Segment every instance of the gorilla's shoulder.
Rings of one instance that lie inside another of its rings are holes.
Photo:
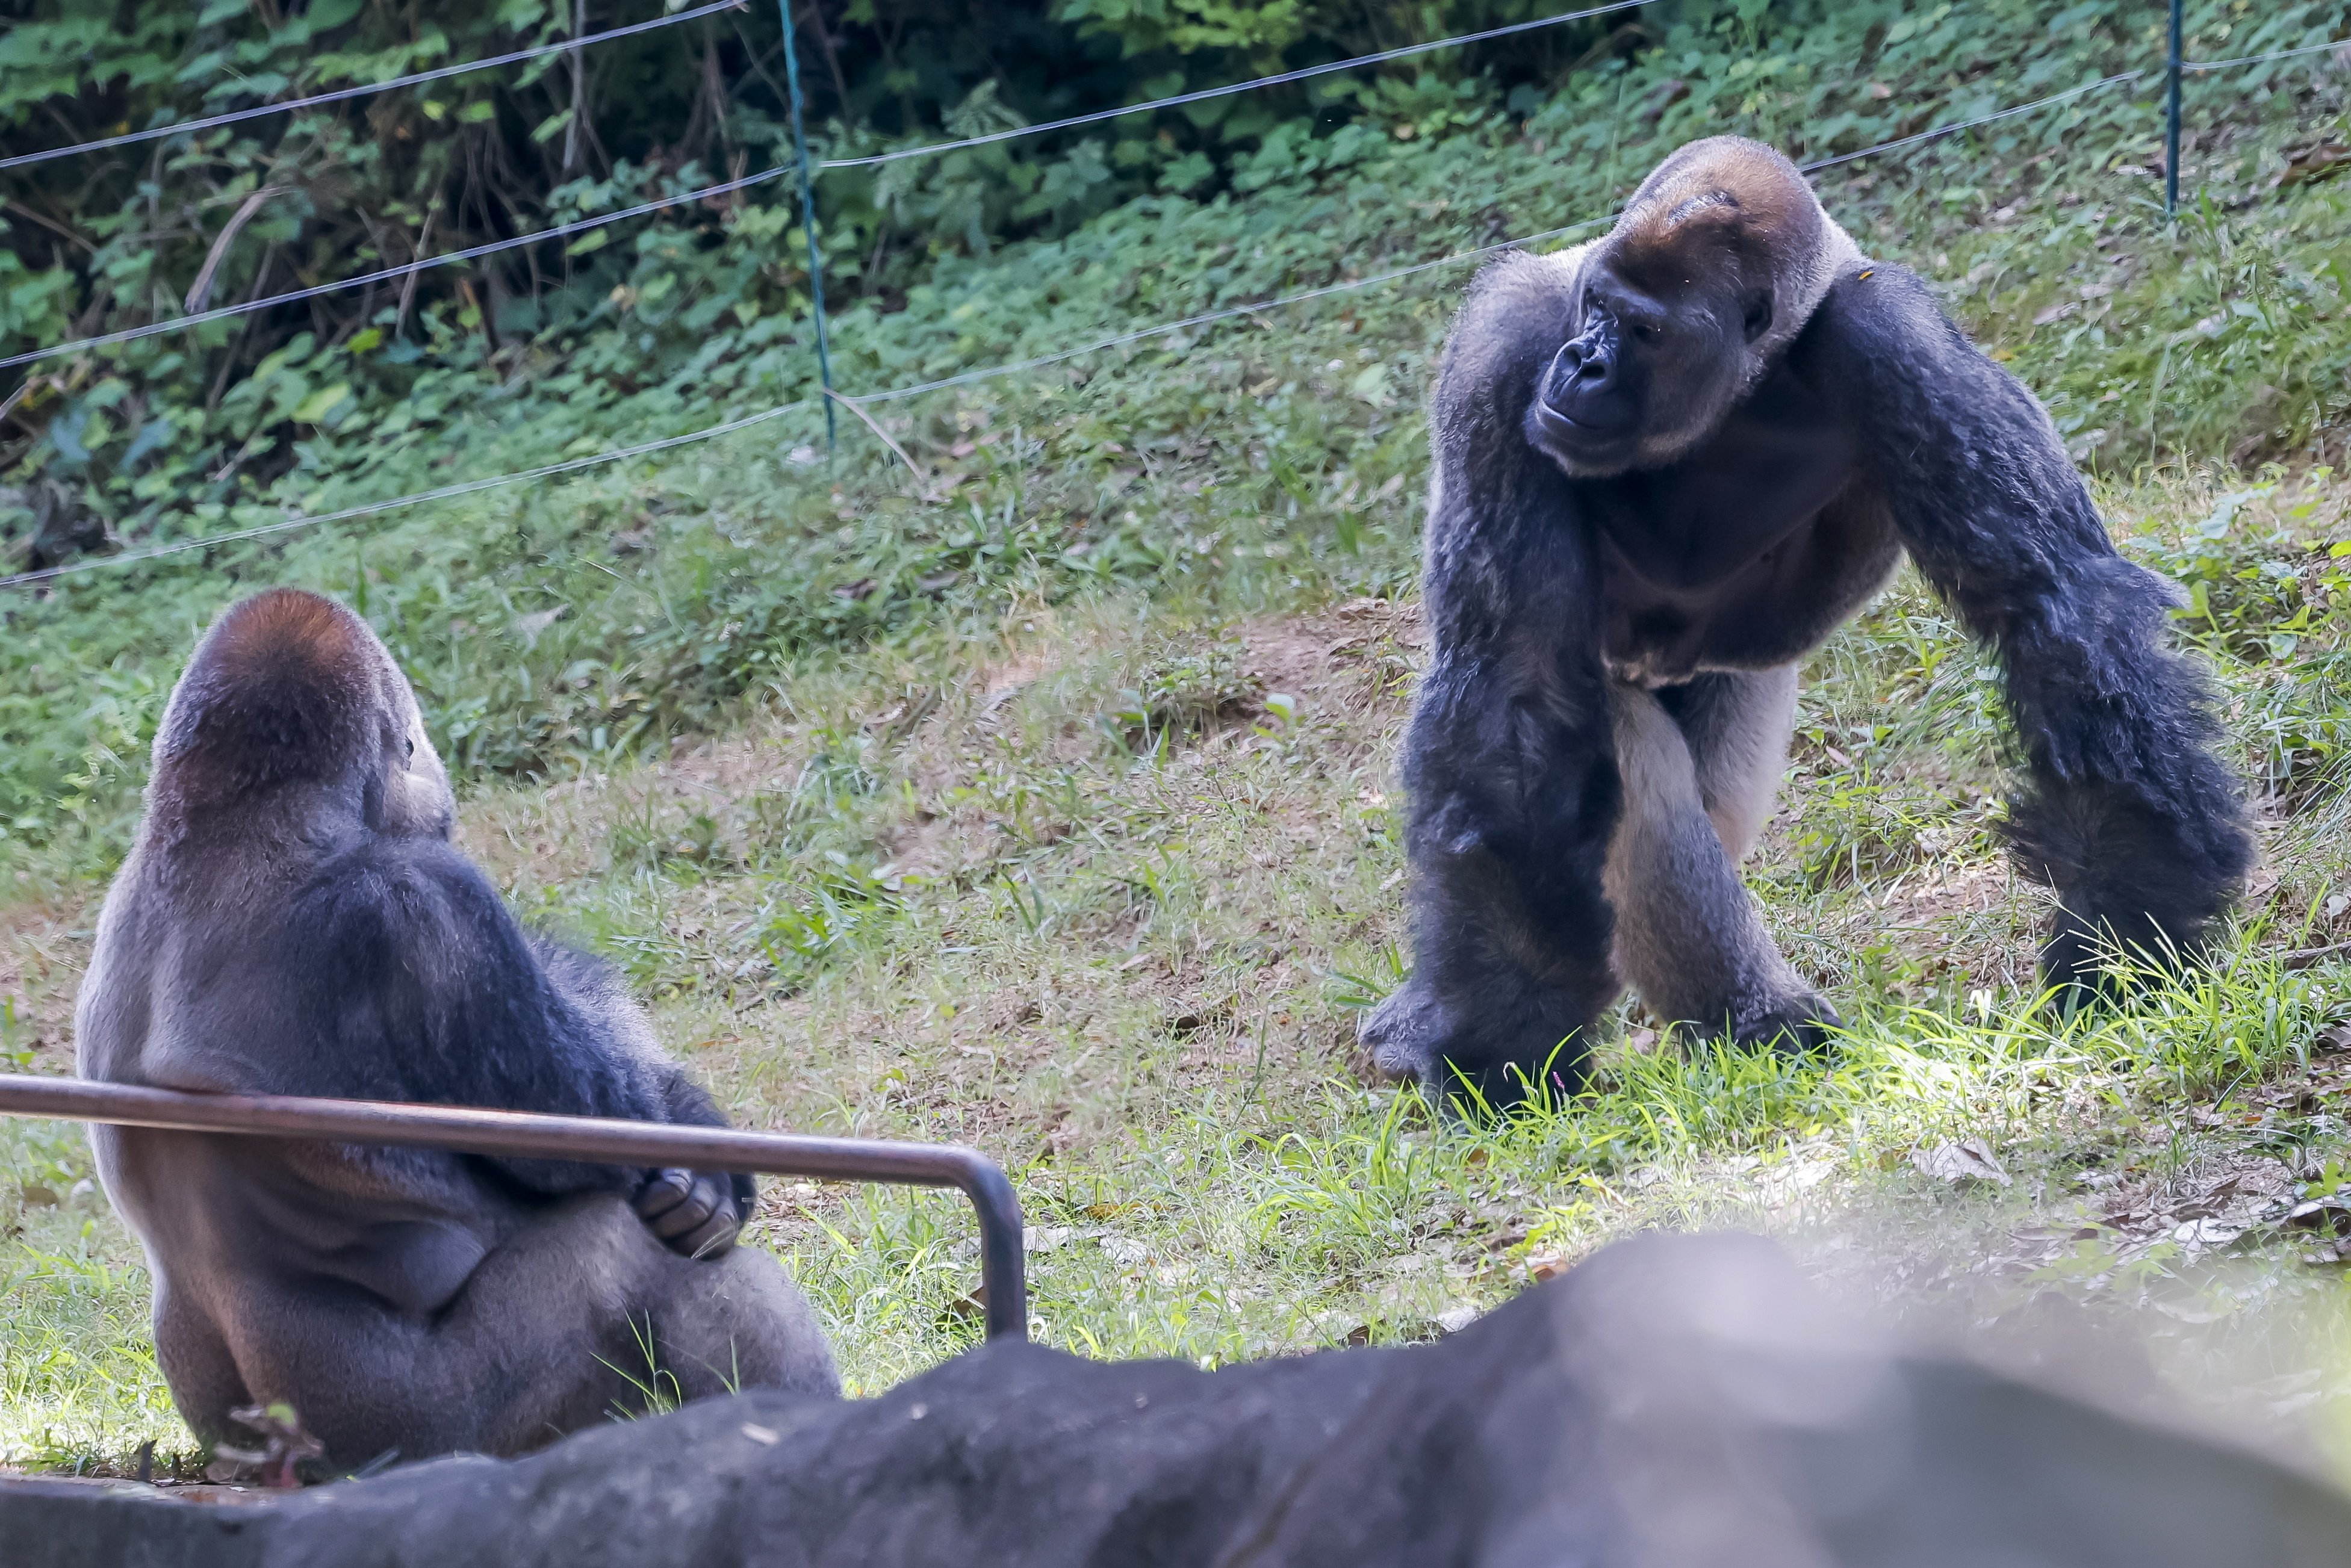
[[[1546,299],[1564,294],[1576,274],[1590,246],[1579,246],[1562,251],[1540,254],[1518,250],[1506,250],[1482,266],[1473,278],[1468,292],[1466,308],[1490,308],[1512,300]]]
[[[340,847],[323,859],[294,899],[288,915],[314,945],[346,950],[364,945],[395,950],[451,942],[477,945],[487,937],[499,946],[522,946],[522,934],[488,879],[456,847],[438,839],[371,836]]]

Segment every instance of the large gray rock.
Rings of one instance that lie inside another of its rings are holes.
[[[2351,1564],[2351,1504],[2325,1487],[2252,1455],[2119,1416],[1957,1361],[1901,1354],[1831,1316],[1764,1243],[1719,1237],[1626,1242],[1433,1347],[1337,1352],[1203,1373],[1179,1363],[1098,1364],[1026,1345],[977,1350],[875,1400],[845,1403],[751,1394],[575,1437],[525,1460],[447,1459],[256,1508],[204,1509],[130,1495],[34,1486],[0,1492],[0,1536],[21,1568],[90,1563],[209,1568],[717,1568],[993,1563],[1144,1568],[1156,1564],[1658,1568],[1991,1568]]]

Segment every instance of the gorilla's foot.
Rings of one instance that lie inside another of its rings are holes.
[[[1436,1086],[1444,1075],[1440,1053],[1446,1038],[1441,1007],[1432,991],[1416,981],[1408,981],[1362,1018],[1357,1040],[1378,1071],[1388,1079],[1416,1079],[1426,1086]]]
[[[2178,942],[2147,921],[2128,939],[2119,936],[2110,923],[2095,925],[2063,915],[2040,954],[2040,978],[2061,1014],[2118,1002],[2150,981],[2199,961],[2205,956],[2200,941]]]

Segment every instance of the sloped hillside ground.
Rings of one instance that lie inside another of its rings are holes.
[[[2147,99],[1832,172],[1823,198],[1867,246],[1931,272],[1967,326],[2048,398],[2129,552],[2187,585],[2179,633],[2212,661],[2262,823],[2264,863],[2220,961],[2118,1011],[2063,1022],[2035,1008],[2031,960],[2046,896],[2011,875],[1999,848],[2003,739],[1994,671],[1909,579],[1813,659],[1786,793],[1750,880],[1781,940],[1852,1021],[1834,1056],[1813,1063],[1684,1049],[1629,1006],[1609,1019],[1591,1093],[1486,1126],[1446,1126],[1355,1058],[1353,1023],[1403,973],[1395,746],[1425,648],[1413,583],[1426,445],[1418,402],[1464,268],[872,411],[913,467],[857,435],[829,466],[814,423],[789,420],[560,489],[542,486],[110,582],[101,572],[10,613],[16,670],[50,669],[22,725],[66,712],[53,672],[75,669],[68,766],[0,869],[0,1047],[21,1071],[68,1069],[70,1004],[103,875],[120,853],[152,711],[194,631],[225,598],[270,580],[342,593],[385,630],[468,783],[462,837],[528,916],[610,956],[654,1000],[663,1032],[745,1124],[970,1141],[1011,1170],[1029,1216],[1036,1335],[1092,1354],[1226,1361],[1330,1344],[1426,1338],[1634,1228],[1738,1223],[1781,1234],[1829,1277],[2000,1351],[2063,1360],[2085,1326],[2143,1354],[2146,1386],[2210,1403],[2279,1441],[2325,1440],[2345,1405],[2351,1210],[2351,875],[2340,749],[2351,714],[2346,252],[2346,71],[2325,57],[2200,95],[2189,211],[2161,219]],[[96,1192],[77,1128],[1,1126],[0,1444],[14,1465],[104,1469],[189,1448],[151,1358],[139,1255]],[[960,1202],[944,1195],[773,1182],[757,1228],[821,1306],[856,1389],[873,1393],[976,1338],[977,1241]],[[1954,33],[1897,84],[1931,116],[1998,88]],[[1485,149],[1520,177],[1554,151],[1526,139]],[[1623,91],[1675,99],[1667,58],[1641,64]],[[1761,89],[1715,128],[1774,129]],[[1628,132],[1619,191],[1662,149]]]

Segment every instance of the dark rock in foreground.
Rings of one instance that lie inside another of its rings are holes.
[[[1831,1317],[1767,1244],[1729,1237],[1625,1242],[1434,1347],[1335,1352],[1202,1373],[1177,1363],[1097,1364],[1028,1345],[978,1349],[872,1402],[747,1395],[575,1437],[525,1460],[446,1459],[255,1508],[200,1508],[139,1494],[29,1482],[0,1489],[0,1556],[16,1568],[106,1563],[133,1568],[709,1568],[1003,1563],[1129,1568],[1160,1564],[1672,1568],[1957,1568],[2351,1564],[2351,1503],[2319,1483],[2232,1448],[2138,1423],[1962,1363],[1901,1353]]]

